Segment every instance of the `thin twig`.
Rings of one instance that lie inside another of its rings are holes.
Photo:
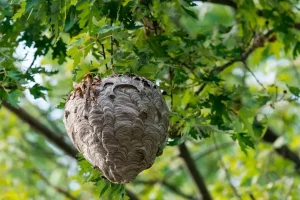
[[[233,191],[233,192],[238,199],[242,199],[239,193],[236,188],[232,183],[231,181],[231,177],[229,172],[222,158],[222,157],[218,151],[217,152],[216,151],[218,158],[221,165],[221,166],[225,172],[226,178],[229,184]],[[216,148],[217,144],[214,134],[212,134],[212,139],[215,146]]]
[[[214,145],[213,147],[209,148],[195,156],[194,159],[197,160],[206,156],[218,150],[232,146],[232,145],[236,143],[233,141],[229,141],[231,142],[227,142],[219,145]]]
[[[263,47],[264,44],[269,38],[274,31],[273,30],[269,30],[266,34],[262,35],[260,34],[254,37],[253,41],[254,41],[251,47],[246,50],[246,51],[241,54],[241,57],[233,59],[221,66],[216,68],[213,72],[215,74],[217,74],[221,72],[236,62],[241,61],[245,61],[253,51],[260,47]]]
[[[173,70],[170,66],[169,68],[169,72],[170,80],[170,85],[171,89],[170,87],[171,94],[170,92],[171,104],[171,109],[173,109]]]
[[[169,56],[169,57],[173,62],[177,63],[177,64],[182,66],[189,70],[195,77],[196,78],[201,79],[199,77],[195,72],[193,68],[185,63],[175,59]]]
[[[105,48],[104,49],[104,44],[101,43],[103,55],[104,59],[106,59]],[[106,65],[106,70],[108,70],[108,66],[106,62],[105,67]]]
[[[224,5],[226,5],[233,8],[233,9],[237,9],[238,8],[237,4],[233,1],[229,0],[195,0],[196,2],[199,1],[204,2],[205,4],[205,2],[217,4]]]
[[[54,189],[59,193],[63,195],[72,200],[77,200],[77,198],[73,196],[67,191],[61,188],[50,183],[50,181],[41,173],[37,170],[36,169],[32,169],[31,171],[39,176],[46,184]]]
[[[258,84],[267,92],[268,92],[266,88],[264,86],[252,71],[248,66],[246,62],[247,61],[242,61],[244,66],[251,74],[255,79]]]
[[[114,39],[112,34],[111,33],[110,40],[111,54],[111,68],[114,72],[113,67],[113,41]],[[113,19],[111,19],[111,26],[113,26]]]
[[[141,180],[135,180],[134,183],[139,184],[152,185],[152,186],[157,183],[161,183],[160,184],[168,189],[179,196],[180,196],[186,199],[193,200],[197,199],[197,198],[188,194],[186,194],[179,189],[179,188],[174,185],[169,183],[165,180],[164,179],[162,180],[151,180],[147,181]]]

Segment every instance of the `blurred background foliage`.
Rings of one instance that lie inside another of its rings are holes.
[[[250,200],[279,199],[300,199],[300,138],[299,134],[300,58],[300,4],[298,0],[204,0],[200,1],[182,0],[60,0],[50,1],[46,0],[0,1],[0,99],[2,107],[0,113],[0,199],[100,199],[120,199],[124,198],[139,199],[246,199]],[[64,103],[75,82],[79,82],[86,73],[101,77],[117,73],[133,73],[155,81],[162,90],[171,112],[170,121],[169,140],[162,156],[158,157],[154,165],[139,175],[136,180],[125,186],[127,195],[123,197],[123,187],[115,188],[99,177],[84,160],[77,164],[76,153],[65,132],[62,120]],[[209,193],[206,197],[201,186],[196,184],[193,172],[199,175]],[[188,165],[192,163],[197,167],[196,172]],[[191,159],[186,158],[186,150]]]

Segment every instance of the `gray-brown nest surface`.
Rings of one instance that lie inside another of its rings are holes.
[[[98,168],[108,180],[114,183],[127,183],[133,180],[139,173],[148,168],[151,167],[156,157],[162,154],[162,145],[166,141],[167,135],[169,111],[161,92],[151,81],[141,77],[129,75],[122,75],[105,78],[101,80],[88,75],[83,81],[76,86],[65,105],[64,122],[69,136],[75,146],[93,166]]]

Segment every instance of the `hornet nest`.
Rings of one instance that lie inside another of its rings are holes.
[[[83,79],[75,88],[69,97],[65,105],[64,120],[67,132],[73,144],[94,167],[99,169],[108,180],[114,183],[127,183],[133,180],[140,172],[151,167],[156,157],[162,154],[162,147],[167,137],[169,111],[161,92],[152,82],[142,77],[131,75],[119,75],[102,79],[94,78],[88,74]]]

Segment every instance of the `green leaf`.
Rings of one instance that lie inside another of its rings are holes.
[[[231,136],[234,141],[236,141],[237,140],[239,144],[242,151],[247,155],[248,155],[247,152],[248,147],[252,148],[252,149],[256,148],[254,146],[254,144],[251,137],[246,133],[242,133],[244,132],[240,133],[236,133]]]
[[[265,116],[263,116],[263,118],[259,120],[257,119],[259,118],[255,117],[252,124],[252,128],[255,136],[260,138],[263,137],[264,133],[265,133],[267,126],[267,117]]]
[[[63,63],[66,59],[66,53],[67,55],[66,50],[67,52],[66,44],[62,41],[61,37],[56,43],[54,47],[53,45],[53,54],[52,52],[53,59],[58,58],[58,62],[59,64],[63,64]]]
[[[300,53],[300,42],[297,42],[293,50],[293,58],[296,59],[296,58]]]
[[[8,77],[9,77],[13,80],[18,81],[20,77],[21,73],[18,71],[7,71],[7,73],[6,73]]]
[[[36,83],[34,86],[29,89],[30,93],[34,96],[35,99],[42,97],[41,98],[45,99],[45,94],[44,92],[50,89],[44,87],[39,84]]]
[[[21,7],[15,14],[12,19],[15,20],[19,19],[20,18],[21,18],[25,11],[26,3],[26,1],[25,1],[21,3]]]
[[[300,97],[300,89],[297,87],[287,85],[288,88],[290,92],[294,95],[298,97]]]
[[[55,107],[58,109],[63,109],[64,108],[66,103],[66,99],[64,97],[61,102]]]
[[[4,90],[4,89],[0,87],[0,100],[2,101],[6,101],[13,106],[17,108],[18,108],[19,99],[20,95],[20,92],[17,90],[12,91],[8,92]]]
[[[122,27],[118,26],[113,26],[107,25],[105,26],[100,28],[98,32],[100,34],[104,34],[108,32],[115,31],[113,30],[118,30]]]
[[[183,6],[181,6],[186,13],[193,18],[197,20],[198,20],[198,16],[195,12],[188,9]]]
[[[26,4],[24,5],[26,5],[25,7],[25,9],[26,7],[25,12],[29,12],[33,9],[38,5],[38,0],[28,0]]]
[[[165,57],[166,55],[165,50],[158,44],[154,41],[150,40],[148,40],[148,43],[152,51],[156,58],[157,57]]]
[[[79,67],[81,66],[78,66],[71,71],[71,72],[73,75],[72,80],[75,81],[76,81],[77,76],[77,72],[80,71],[81,71],[83,70]]]
[[[100,193],[100,197],[102,197],[108,189],[109,188],[109,184],[106,184],[103,189],[102,189]]]
[[[75,6],[71,6],[68,13],[65,24],[64,29],[65,32],[69,32],[74,27],[78,21],[78,16],[77,18],[76,10]]]
[[[20,95],[16,92],[9,92],[7,95],[7,102],[11,104],[13,106],[17,108],[18,108],[19,98]]]

